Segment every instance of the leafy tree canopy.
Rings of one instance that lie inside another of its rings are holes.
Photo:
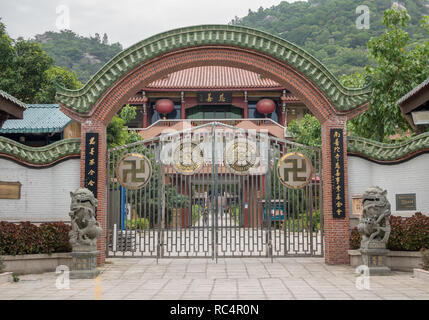
[[[374,66],[367,66],[363,72],[340,77],[340,80],[345,86],[359,88],[370,82],[373,89],[369,110],[348,122],[347,127],[347,133],[379,141],[390,142],[389,136],[409,129],[409,125],[396,103],[399,99],[427,78],[429,74],[429,40],[423,40],[410,45],[410,38],[406,30],[407,24],[411,19],[405,10],[393,8],[385,11],[383,20],[386,30],[382,35],[372,38],[368,44],[368,55]],[[320,144],[320,126],[314,117],[307,115],[301,120],[294,121],[287,127],[290,133],[297,138],[297,142],[313,146]],[[429,17],[424,17],[421,22],[421,26],[429,35]]]
[[[409,35],[406,31],[407,24],[410,20],[410,16],[403,10],[394,8],[385,11],[383,22],[386,28],[383,34],[370,40],[368,44],[368,55],[374,66],[367,66],[364,72],[341,78],[342,83],[351,87],[360,87],[366,82],[371,81],[373,90],[369,110],[352,120],[353,134],[380,141],[389,141],[389,136],[410,129],[409,125],[396,103],[399,99],[427,78],[429,74],[429,43],[427,39],[411,44]],[[421,25],[429,36],[428,16],[421,20]]]
[[[127,127],[128,126],[124,125],[136,117],[136,107],[127,105],[120,111],[119,115],[115,115],[112,119],[107,128],[107,140],[108,148],[116,147],[135,142],[142,140],[141,136],[136,133],[137,132],[131,131],[129,132]]]
[[[76,74],[68,72],[65,68],[59,68],[54,66],[54,60],[45,53],[39,44],[19,38],[13,41],[6,32],[6,26],[0,21],[0,89],[5,91],[26,103],[55,103],[55,95],[54,80],[57,75],[61,75],[63,79],[62,81],[64,86],[70,89],[76,89],[80,88],[82,84],[77,80]]]
[[[296,120],[291,121],[287,128],[288,132],[295,138],[298,143],[314,147],[321,147],[321,126],[318,120],[313,116],[307,113],[302,119]]]
[[[266,9],[260,8],[256,11],[250,10],[247,16],[241,18],[235,17],[230,24],[246,26],[262,30],[279,36],[303,48],[320,60],[337,76],[363,71],[366,65],[370,63],[366,53],[367,49],[366,45],[370,38],[378,36],[384,32],[383,19],[383,12],[392,6],[392,0],[310,0],[291,3],[284,1],[277,5]],[[421,18],[429,13],[424,0],[403,0],[398,1],[406,7],[411,19],[407,25],[406,30],[410,36],[411,43],[427,38],[419,27]],[[356,8],[360,5],[366,5],[370,10],[370,29],[357,29],[356,21],[361,13],[356,13]]]

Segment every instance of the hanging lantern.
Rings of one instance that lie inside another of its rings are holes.
[[[276,105],[274,101],[270,99],[263,99],[257,102],[256,108],[258,112],[265,115],[266,116],[274,111],[276,107]]]
[[[174,109],[174,104],[171,100],[167,99],[161,99],[157,101],[155,107],[156,111],[162,115],[163,115],[163,119],[165,120],[167,114],[171,113]]]

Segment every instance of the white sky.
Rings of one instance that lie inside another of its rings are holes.
[[[27,39],[47,31],[58,31],[57,22],[62,20],[62,14],[56,12],[64,5],[69,11],[70,29],[79,34],[85,36],[93,35],[98,32],[102,36],[106,32],[109,37],[109,42],[120,42],[125,48],[143,39],[161,32],[180,27],[203,24],[227,24],[236,16],[242,17],[247,15],[249,8],[255,11],[261,6],[265,8],[279,4],[282,0],[130,0],[0,0],[0,15],[2,22],[6,24],[7,31],[12,38],[23,37]],[[298,0],[287,0],[293,2]]]

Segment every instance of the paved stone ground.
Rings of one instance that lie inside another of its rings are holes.
[[[20,276],[20,282],[0,284],[0,299],[159,299],[163,300],[190,299],[226,299],[230,300],[241,299],[349,299],[420,299],[429,300],[429,284],[413,278],[412,273],[394,272],[392,276],[384,277],[370,277],[370,290],[358,290],[355,285],[357,276],[351,266],[327,266],[322,258],[277,258],[273,263],[268,259],[263,258],[237,259],[220,259],[217,264],[210,259],[163,259],[157,264],[154,259],[115,259],[107,259],[108,263],[102,268],[100,277],[94,280],[70,280],[70,289],[56,289],[56,280],[59,274],[53,273]]]

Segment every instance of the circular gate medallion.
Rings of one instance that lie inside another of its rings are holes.
[[[121,158],[116,168],[116,176],[119,183],[126,188],[132,190],[136,190],[141,188],[145,186],[149,181],[151,177],[152,173],[152,167],[150,162],[148,158],[141,154],[136,153],[128,154]]]
[[[172,155],[173,161],[173,166],[176,171],[184,175],[192,175],[199,172],[203,166],[204,162],[204,153],[200,145],[194,142],[185,142],[180,143],[174,150]]]
[[[300,189],[305,187],[310,181],[312,177],[313,171],[312,163],[309,158],[301,153],[295,152],[291,152],[282,157],[279,161],[277,165],[277,175],[281,183],[288,188],[296,189]]]
[[[249,174],[249,171],[257,165],[259,158],[257,149],[256,144],[246,139],[236,140],[230,142],[226,145],[224,155],[224,159],[226,166],[230,168],[234,174],[244,175]]]

